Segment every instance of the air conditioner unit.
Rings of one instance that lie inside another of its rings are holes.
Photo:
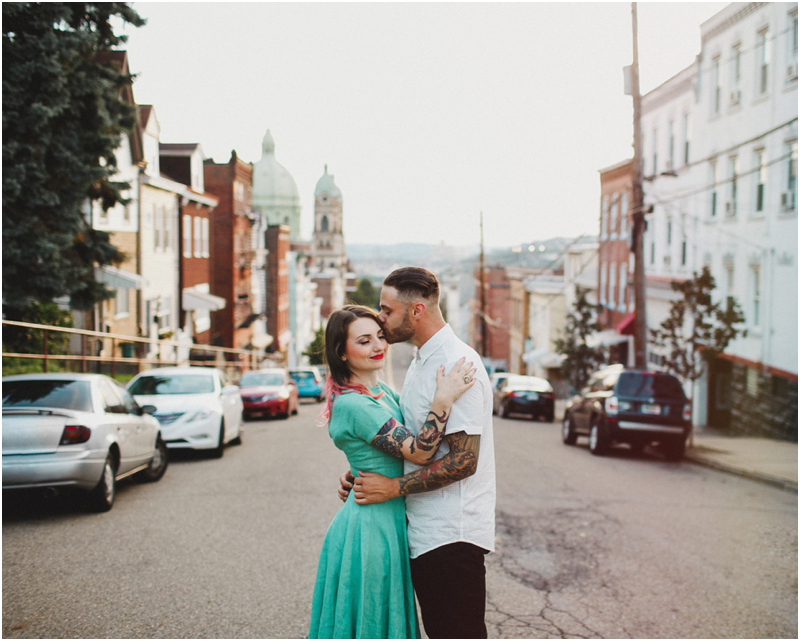
[[[730,104],[732,106],[738,105],[740,103],[741,95],[741,90],[731,91],[729,98]]]
[[[786,76],[787,81],[794,81],[798,79],[798,65],[796,64],[787,65]]]

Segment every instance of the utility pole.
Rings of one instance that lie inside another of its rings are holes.
[[[633,139],[634,156],[633,161],[633,194],[631,212],[633,218],[632,241],[635,260],[634,267],[634,303],[635,307],[634,334],[635,368],[647,368],[647,337],[644,250],[645,212],[643,190],[643,161],[641,135],[641,100],[639,82],[637,2],[632,2],[632,26],[633,62],[630,71],[630,87],[633,103],[634,132]]]
[[[480,314],[479,314],[481,326],[481,348],[480,353],[482,357],[487,357],[487,334],[486,311],[486,302],[485,291],[486,287],[485,278],[485,261],[484,246],[483,217],[482,212],[480,212],[480,277],[479,281],[480,285]]]

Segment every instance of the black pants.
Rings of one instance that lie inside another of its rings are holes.
[[[472,639],[487,638],[487,631],[484,619],[486,598],[484,557],[487,551],[470,543],[460,542],[442,546],[410,560],[413,585],[420,605],[424,628],[428,637],[437,639],[454,638]]]

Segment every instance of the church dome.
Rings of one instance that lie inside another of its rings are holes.
[[[314,193],[315,197],[326,195],[336,198],[341,202],[342,198],[341,192],[335,184],[333,175],[329,174],[327,165],[325,165],[325,174],[318,180]]]
[[[299,192],[295,180],[286,168],[275,160],[275,143],[270,131],[268,129],[262,143],[262,158],[253,165],[252,190],[252,198],[254,206],[299,206]]]

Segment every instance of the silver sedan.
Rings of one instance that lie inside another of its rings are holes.
[[[90,507],[96,511],[107,511],[113,506],[117,480],[136,474],[144,481],[157,481],[163,476],[168,464],[167,448],[160,435],[160,425],[151,415],[153,407],[140,407],[127,390],[108,377],[97,374],[52,373],[2,377],[2,467],[3,489],[70,486],[85,490]]]

